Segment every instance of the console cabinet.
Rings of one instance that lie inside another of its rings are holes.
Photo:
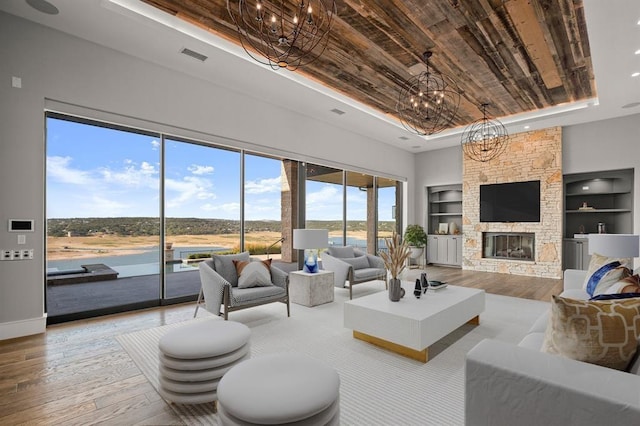
[[[563,269],[570,269],[587,270],[589,265],[590,259],[588,248],[588,238],[572,238],[563,240]]]
[[[433,264],[455,266],[461,266],[462,262],[462,236],[458,235],[428,235],[427,248],[427,262]]]

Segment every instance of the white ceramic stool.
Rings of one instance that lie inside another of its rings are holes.
[[[195,321],[176,328],[166,333],[159,341],[159,392],[163,398],[171,402],[182,404],[196,404],[216,401],[218,384],[223,375],[236,364],[250,357],[249,345],[250,331],[247,326],[233,321],[224,321],[216,318]]]
[[[340,378],[333,368],[311,358],[297,354],[271,354],[248,360],[236,365],[224,375],[218,386],[218,411],[219,425],[285,425],[289,426],[316,425],[339,425],[340,412],[339,397]]]

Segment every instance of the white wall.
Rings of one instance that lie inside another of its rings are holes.
[[[217,86],[0,12],[0,141],[0,249],[34,248],[34,260],[0,262],[0,339],[44,331],[44,168],[45,156],[44,133],[44,106],[62,105],[64,109],[85,111],[89,118],[102,118],[118,114],[115,120],[121,124],[129,124],[143,120],[197,132],[205,139],[253,149],[259,152],[278,153],[291,158],[333,165],[348,165],[353,169],[391,177],[408,178],[407,194],[413,194],[414,158],[412,154],[276,106],[243,96],[230,89]],[[36,220],[36,232],[28,234],[26,246],[17,246],[16,235],[7,232],[6,222],[10,218],[31,218]],[[19,89],[11,86],[12,76],[21,77],[23,87]],[[407,220],[411,221],[415,207],[407,200]]]
[[[462,183],[462,151],[460,145],[455,147],[425,152],[415,155],[415,184],[414,201],[416,210],[415,213],[415,221],[427,229],[427,196],[426,187],[433,186]]]
[[[600,121],[579,125],[563,127],[563,174],[570,174],[603,170],[635,169],[634,178],[634,208],[633,233],[640,233],[640,114],[613,119]]]

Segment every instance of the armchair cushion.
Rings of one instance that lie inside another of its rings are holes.
[[[368,258],[364,255],[360,256],[359,256],[351,258],[342,258],[341,260],[348,263],[356,270],[368,268],[370,267]]]
[[[238,288],[246,288],[262,286],[268,286],[272,285],[271,274],[270,270],[271,264],[271,259],[261,261],[248,261],[250,262],[233,260],[233,264],[235,265],[238,277]]]
[[[212,257],[215,271],[219,274],[234,287],[237,287],[238,283],[238,275],[233,260],[249,262],[250,256],[249,252],[243,252],[238,254],[224,255],[219,255],[213,254]]]
[[[330,246],[326,251],[332,256],[338,258],[354,258],[355,256],[354,250],[353,246]]]
[[[362,269],[358,269],[353,272],[355,282],[361,282],[384,278],[385,273],[386,275],[386,270],[377,268],[364,268]]]

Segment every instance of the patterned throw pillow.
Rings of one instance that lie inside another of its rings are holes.
[[[611,258],[594,253],[591,257],[583,288],[591,297],[605,293],[607,289],[630,274],[629,270],[623,266],[627,259]]]
[[[238,279],[238,288],[248,288],[262,286],[272,286],[270,267],[271,263],[271,259],[261,261],[240,261],[234,260],[233,262],[236,268]]]
[[[569,299],[553,295],[550,320],[548,324],[542,348],[542,352],[561,355],[572,359],[621,370],[625,369],[635,354],[637,350],[640,333],[640,299],[632,299],[601,301],[590,301]]]

